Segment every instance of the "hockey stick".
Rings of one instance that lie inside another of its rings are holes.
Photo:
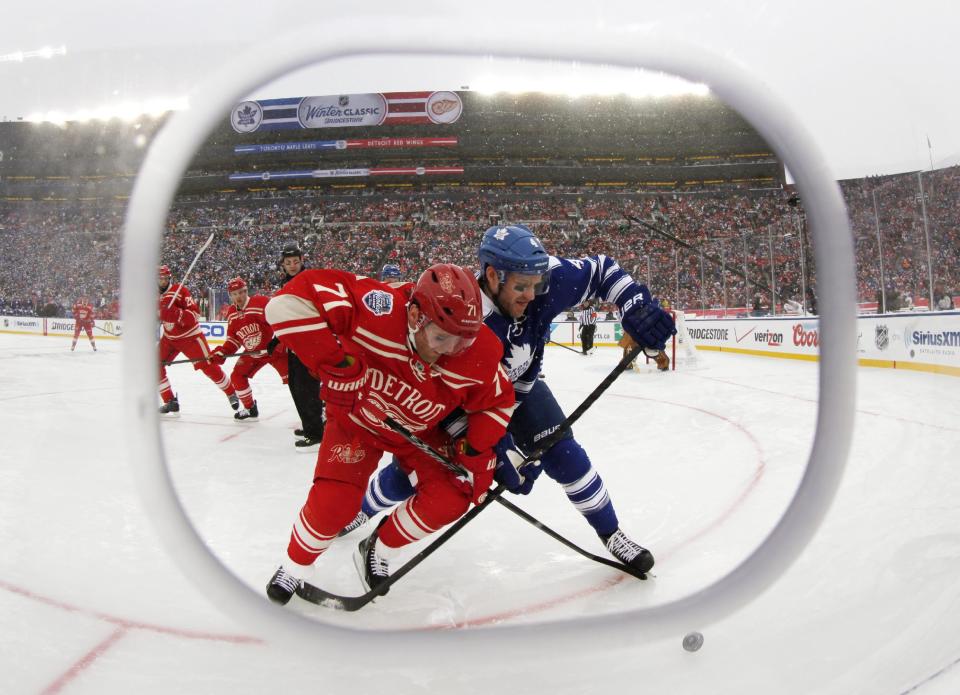
[[[645,581],[647,574],[638,571],[622,563],[595,555],[581,548],[512,503],[498,495],[496,501],[508,509],[547,534],[587,558],[618,569]],[[458,475],[465,475],[466,471],[462,467],[448,459],[434,449],[427,443],[415,436],[394,420],[388,418],[384,421],[390,428],[399,434],[416,447]],[[551,443],[538,448],[532,455],[526,457],[518,468],[518,472],[531,462],[540,458],[553,444]]]
[[[727,271],[734,274],[764,291],[768,292],[778,300],[783,302],[784,298],[765,284],[756,280],[748,278],[746,274],[712,255],[707,253],[703,249],[684,241],[676,236],[649,223],[630,215],[623,215],[628,222],[641,225],[652,231],[667,240],[686,249],[702,254],[705,259]]]
[[[308,602],[348,612],[359,610],[384,593],[395,583],[412,570],[447,541],[503,493],[506,489],[500,486],[489,493],[485,500],[471,509],[450,526],[432,543],[414,556],[396,571],[390,574],[384,582],[376,588],[357,596],[343,596],[331,593],[302,580],[296,590],[297,595]]]
[[[167,308],[170,308],[177,298],[181,287],[185,285],[186,281],[200,257],[209,246],[213,240],[215,232],[211,232],[205,243],[199,249],[185,274],[171,298]]]
[[[559,346],[567,350],[569,350],[577,354],[582,354],[581,351],[575,349],[569,346],[562,344],[552,340],[548,340],[547,342],[554,345]]]
[[[168,366],[176,364],[195,363],[210,360],[213,356],[212,352],[210,356],[192,359],[184,359],[161,363],[165,366]],[[244,356],[258,357],[268,353],[265,349],[260,351],[250,352],[240,352],[227,355],[223,355],[224,359],[237,358]]]
[[[569,548],[581,555],[593,561],[606,565],[624,572],[641,580],[646,580],[648,575],[618,561],[595,555],[581,548],[525,511],[504,498],[498,496],[497,501],[515,514]]]
[[[114,333],[94,324],[94,328],[95,328],[102,331],[107,334],[118,337],[120,337],[123,335],[120,333]]]
[[[301,598],[309,602],[345,611],[355,611],[362,608],[384,592],[398,580],[412,570],[481,512],[500,497],[506,490],[505,486],[499,485],[487,493],[486,497],[480,504],[476,505],[444,531],[432,544],[414,556],[376,588],[358,596],[343,596],[332,593],[302,580],[295,591]],[[607,389],[638,355],[641,350],[640,346],[634,346],[623,358],[611,372],[585,399],[577,409],[563,421],[556,431],[546,438],[540,448],[524,459],[519,468],[539,458],[561,438],[583,414]],[[631,570],[616,563],[617,568],[632,574]],[[607,564],[613,562],[604,558],[597,558]]]

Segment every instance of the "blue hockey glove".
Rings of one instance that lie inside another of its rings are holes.
[[[665,348],[666,340],[676,333],[675,323],[671,315],[662,309],[657,299],[652,299],[648,289],[645,285],[640,285],[641,291],[625,305],[621,322],[624,330],[641,346],[660,350]]]
[[[510,434],[506,434],[497,444],[494,449],[497,456],[497,465],[494,476],[496,481],[508,489],[511,493],[526,495],[531,491],[534,483],[542,470],[540,461],[533,461],[524,466],[522,474],[516,469],[525,458],[516,447],[513,438]]]

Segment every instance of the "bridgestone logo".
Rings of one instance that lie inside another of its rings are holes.
[[[692,339],[697,340],[720,340],[725,341],[729,340],[729,329],[725,328],[690,328],[689,333]]]

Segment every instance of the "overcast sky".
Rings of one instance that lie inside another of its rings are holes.
[[[482,3],[369,1],[349,3],[235,0],[230,3],[204,3],[193,0],[142,1],[88,0],[81,2],[5,2],[0,29],[0,56],[65,44],[68,54],[47,59],[0,60],[0,119],[13,119],[51,110],[73,112],[128,101],[183,97],[208,72],[255,48],[257,42],[337,16],[360,15],[373,31],[396,14],[442,17],[467,26],[478,17],[521,24],[536,33],[544,16],[581,26],[652,26],[739,61],[766,82],[807,127],[822,148],[837,179],[930,168],[931,154],[936,167],[960,162],[960,92],[958,88],[960,4],[946,0],[906,3],[833,0],[829,2],[723,2],[696,0],[685,2],[520,2],[516,0],[486,0]],[[476,60],[388,60],[378,59],[350,61],[325,83],[325,92],[456,88],[494,80],[500,64]],[[315,91],[287,82],[275,96],[302,96]],[[517,81],[515,65],[507,72]]]

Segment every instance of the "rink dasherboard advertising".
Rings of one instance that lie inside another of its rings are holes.
[[[0,333],[17,333],[52,336],[64,336],[71,337],[74,331],[75,323],[73,319],[14,316],[0,316]],[[118,320],[95,320],[95,326],[101,330],[97,334],[97,338],[116,339],[122,332],[122,322]]]
[[[691,338],[695,341],[725,341],[729,339],[729,333],[730,329],[726,328],[688,328]]]
[[[862,366],[903,368],[949,374],[960,376],[960,312],[905,312],[893,314],[861,316],[857,319],[857,357]],[[723,351],[806,360],[818,360],[820,345],[819,323],[816,317],[781,317],[737,319],[687,319],[687,326],[692,339],[699,349]]]

